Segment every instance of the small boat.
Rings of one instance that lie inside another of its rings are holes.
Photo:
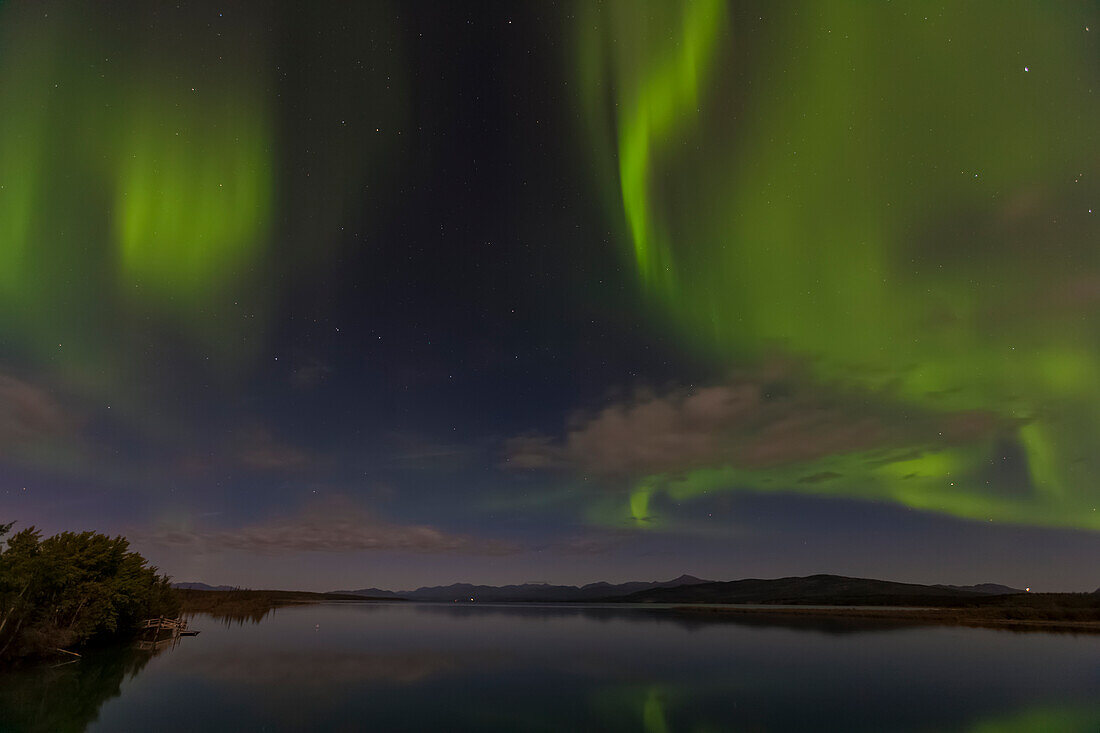
[[[198,630],[183,630],[179,632],[179,636],[196,636],[201,632]]]

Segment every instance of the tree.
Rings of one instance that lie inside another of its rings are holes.
[[[132,633],[145,617],[178,614],[178,602],[171,590],[168,578],[159,574],[140,554],[129,550],[128,540],[120,536],[112,537],[94,532],[63,532],[43,540],[39,531],[31,526],[11,536],[0,556],[0,659],[41,653],[46,650],[82,644],[94,639]],[[0,538],[11,529],[9,525],[0,525]]]

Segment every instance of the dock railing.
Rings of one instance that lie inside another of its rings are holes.
[[[163,631],[169,632],[173,637],[177,636],[187,629],[187,620],[184,618],[169,618],[161,617],[147,619],[142,626],[143,631],[153,631],[158,635]]]

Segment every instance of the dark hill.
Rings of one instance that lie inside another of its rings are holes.
[[[227,591],[240,590],[237,587],[225,585],[212,586],[201,582],[181,582],[177,583],[172,583],[172,588],[183,590]]]
[[[671,580],[656,582],[639,581],[616,584],[601,582],[588,584],[580,587],[539,583],[499,586],[478,585],[459,583],[445,586],[423,587],[414,590],[393,592],[372,588],[357,590],[342,590],[333,592],[382,598],[398,598],[417,601],[449,602],[453,601],[500,602],[568,602],[615,599],[641,591],[663,588],[677,588],[689,585],[709,582],[687,574]]]
[[[703,583],[670,588],[649,589],[616,599],[627,602],[791,604],[854,605],[921,605],[931,603],[939,604],[948,599],[973,598],[990,594],[941,586],[914,584],[830,575],[814,575],[806,577],[792,577],[776,579],[749,579],[736,581]]]
[[[991,595],[1004,595],[1025,593],[1025,589],[1014,588],[998,584],[990,583],[963,586],[940,584],[936,584],[935,587],[944,588],[954,590],[969,591],[982,594]]]

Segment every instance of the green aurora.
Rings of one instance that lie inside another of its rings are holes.
[[[273,114],[263,100],[262,49],[252,46],[230,26],[221,40],[208,31],[202,37],[211,44],[201,55],[214,60],[221,53],[236,62],[232,70],[212,63],[196,71],[185,43],[170,27],[150,21],[143,34],[126,33],[89,5],[56,2],[44,15],[32,4],[0,5],[0,179],[0,331],[16,364],[56,390],[79,414],[109,408],[114,420],[128,420],[142,436],[172,442],[185,430],[175,415],[160,407],[172,401],[171,385],[183,370],[196,365],[217,379],[240,372],[255,350],[269,299],[262,286],[274,198]],[[90,455],[81,447],[22,450],[20,460],[78,474]]]
[[[656,320],[717,366],[758,363],[777,352],[805,362],[821,384],[841,383],[862,391],[866,400],[937,412],[988,411],[1004,419],[1004,433],[961,445],[919,445],[904,451],[833,455],[810,463],[764,468],[725,465],[638,478],[626,511],[638,526],[655,526],[650,500],[661,494],[678,501],[720,490],[811,493],[890,502],[971,519],[1100,530],[1100,456],[1093,445],[1100,426],[1100,360],[1097,238],[1100,197],[1100,110],[1093,90],[1100,87],[1095,4],[802,2],[781,17],[713,0],[687,0],[681,3],[624,1],[582,6],[577,49],[584,109],[604,195]],[[1025,455],[1029,484],[1023,489],[999,486],[987,477],[1008,443]],[[591,517],[621,523],[621,503],[615,517],[597,507]],[[799,482],[806,475],[829,475],[830,481]]]
[[[285,27],[256,32],[266,16],[243,8],[209,23],[203,14],[168,12],[136,2],[125,10],[141,20],[119,25],[93,3],[55,2],[43,14],[35,3],[0,3],[0,185],[0,326],[10,350],[30,369],[82,399],[125,409],[135,373],[161,375],[171,385],[173,370],[149,354],[170,353],[178,369],[198,368],[226,385],[253,366],[281,297],[280,276],[324,277],[344,228],[354,225],[364,207],[362,190],[376,176],[389,176],[388,155],[397,148],[390,139],[404,112],[399,100],[402,57],[391,10],[383,4],[314,13],[306,8],[284,14]],[[293,44],[325,66],[356,70],[348,55],[371,65],[371,74],[350,74],[348,84],[316,85],[298,71],[275,78],[280,42]],[[343,27],[349,43],[321,47],[313,28],[330,23]],[[317,118],[289,119],[280,105],[308,105]],[[144,421],[146,398],[133,399],[131,418]],[[347,97],[374,101],[366,117]]]
[[[888,451],[857,451],[779,466],[715,465],[631,477],[631,496],[586,496],[588,520],[659,527],[661,506],[723,491],[790,492],[881,501],[977,520],[1100,530],[1100,461],[1093,444],[1100,425],[1100,264],[1097,260],[1100,154],[1096,4],[800,3],[774,17],[767,6],[709,0],[645,2],[579,3],[572,23],[585,135],[575,143],[594,155],[585,161],[655,325],[720,371],[763,363],[777,354],[804,364],[822,390],[836,385],[894,413],[994,413],[1002,432],[959,444],[933,440]],[[174,439],[171,411],[147,407],[176,400],[172,371],[195,369],[227,389],[257,363],[289,280],[309,292],[331,271],[342,234],[376,212],[380,190],[393,190],[410,89],[398,20],[382,6],[292,12],[271,35],[255,34],[256,16],[176,27],[164,17],[120,27],[89,4],[57,2],[48,21],[33,3],[0,3],[0,306],[0,330],[14,365],[64,394],[126,414],[142,433]],[[315,84],[308,69],[282,68],[279,47],[288,38],[321,69],[372,69],[330,84]],[[1010,450],[1026,457],[1027,486],[1000,486],[992,470]],[[346,27],[343,43],[323,45],[313,28]]]

